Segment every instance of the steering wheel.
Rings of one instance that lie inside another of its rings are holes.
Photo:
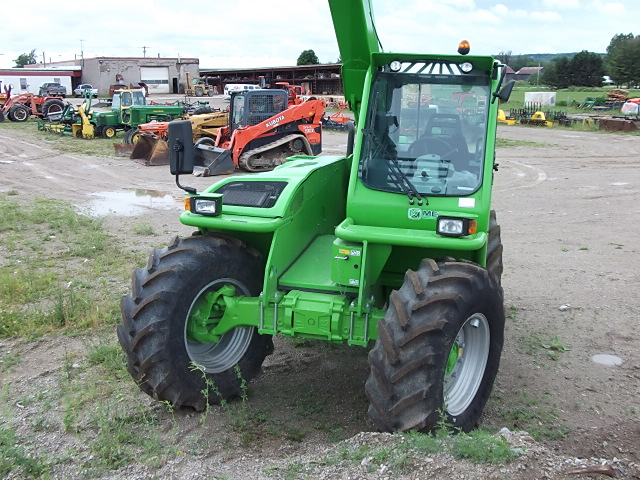
[[[412,143],[407,151],[411,157],[417,158],[420,156],[428,154],[434,154],[440,156],[441,159],[447,160],[451,160],[451,156],[459,150],[453,146],[445,139],[434,137],[422,137]]]

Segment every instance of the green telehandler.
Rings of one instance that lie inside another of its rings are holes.
[[[350,129],[346,156],[295,156],[270,172],[226,178],[200,192],[180,184],[179,175],[192,173],[195,150],[188,121],[171,121],[169,133],[170,170],[186,193],[181,222],[196,229],[193,235],[152,251],[147,266],[134,271],[131,293],[121,299],[122,321],[116,332],[128,359],[128,370],[143,391],[160,400],[199,410],[242,393],[242,385],[257,375],[266,356],[273,351],[272,336],[311,338],[369,348],[370,375],[365,385],[370,416],[376,428],[383,431],[431,431],[444,421],[465,432],[475,427],[490,395],[501,357],[505,319],[501,281],[503,267],[500,231],[491,204],[498,99],[507,100],[514,83],[503,84],[505,66],[487,56],[467,56],[469,45],[462,42],[456,55],[392,53],[381,51],[373,23],[370,0],[328,0],[342,58],[345,96],[355,114],[357,128]]]

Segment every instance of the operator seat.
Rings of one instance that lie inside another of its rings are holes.
[[[450,160],[454,168],[458,171],[468,169],[470,160],[470,156],[466,141],[462,131],[462,127],[459,115],[451,114],[434,114],[429,118],[424,133],[415,141],[410,146],[408,152],[411,157],[416,158],[429,154],[434,154],[439,156],[446,160]]]

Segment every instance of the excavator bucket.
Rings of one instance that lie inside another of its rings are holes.
[[[235,165],[232,158],[230,150],[208,145],[196,145],[194,160],[194,175],[199,176],[208,176],[230,174],[235,171]]]
[[[148,166],[165,165],[169,165],[169,151],[167,141],[161,137],[155,135],[143,133],[139,135],[138,139],[133,147],[133,150],[130,155],[130,159],[140,162]]]

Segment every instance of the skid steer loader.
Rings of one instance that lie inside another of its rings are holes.
[[[323,100],[311,99],[302,103],[289,105],[289,91],[281,89],[258,89],[232,92],[228,123],[221,127],[216,123],[215,136],[211,130],[206,134],[199,135],[197,131],[192,132],[195,144],[195,163],[197,175],[205,176],[232,173],[236,167],[250,172],[268,171],[283,163],[288,156],[297,153],[316,155],[321,152],[321,135],[324,104]],[[144,126],[146,133],[154,133],[154,136],[148,135],[143,140],[140,136],[130,158],[149,165],[168,164],[167,147],[163,140],[169,124],[161,122]],[[191,119],[192,129],[200,128]],[[215,119],[222,119],[219,114]]]
[[[270,172],[226,178],[199,192],[180,183],[179,175],[192,173],[195,160],[190,122],[174,121],[169,128],[170,170],[186,193],[181,222],[196,229],[195,234],[153,251],[146,266],[134,271],[131,293],[122,298],[118,338],[128,360],[128,370],[142,390],[162,401],[198,410],[242,393],[243,384],[258,374],[265,357],[273,351],[272,335],[311,338],[369,348],[370,375],[364,386],[369,400],[369,416],[380,431],[431,431],[444,421],[466,432],[475,426],[490,395],[501,357],[505,319],[501,281],[503,267],[500,231],[491,204],[498,99],[507,100],[514,83],[502,84],[506,67],[489,56],[463,56],[469,45],[460,44],[459,54],[443,55],[380,52],[369,0],[329,0],[343,65],[342,74],[346,98],[356,116],[357,130],[351,129],[346,156],[293,157]],[[452,96],[459,91],[469,92],[463,109]]]

